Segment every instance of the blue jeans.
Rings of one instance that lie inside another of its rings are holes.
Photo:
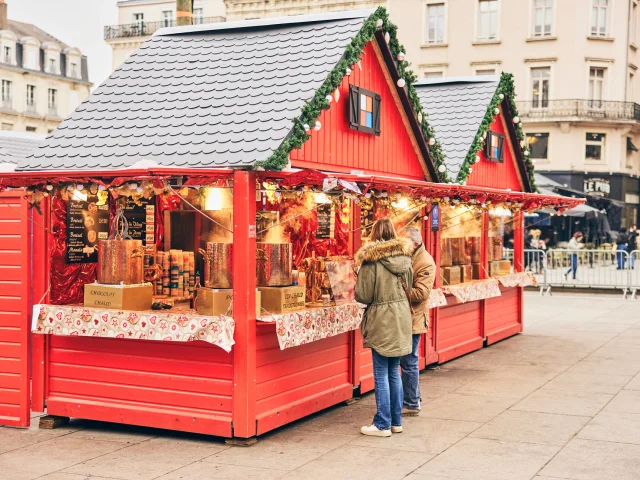
[[[573,279],[575,280],[578,267],[578,256],[576,253],[572,253],[570,256],[571,265],[567,271],[565,275],[565,276],[572,272]]]
[[[401,357],[400,364],[402,368],[402,380],[404,396],[404,407],[413,410],[419,410],[421,398],[419,383],[419,347],[421,334],[412,334],[412,353]]]
[[[373,367],[375,391],[375,395],[377,410],[372,423],[380,430],[388,430],[392,426],[402,426],[402,418],[403,390],[399,368],[400,364],[400,357],[384,357],[372,349]]]
[[[626,247],[623,245],[618,245],[617,249],[618,251],[616,255],[617,257],[617,269],[621,270],[625,269],[626,259],[625,252],[626,254]]]

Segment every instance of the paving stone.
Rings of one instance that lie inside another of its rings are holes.
[[[0,427],[0,454],[50,440],[68,435],[72,433],[77,432],[76,428],[63,427],[58,429],[50,430],[40,430],[36,422],[27,429],[4,427]]]
[[[640,391],[640,373],[636,375],[635,375],[631,381],[623,388],[626,390],[636,390]]]
[[[501,441],[509,441],[564,446],[591,418],[571,415],[561,415],[544,413],[507,410],[499,415],[489,422],[472,433],[470,437],[490,439]]]
[[[640,362],[634,361],[615,360],[599,358],[585,358],[568,369],[567,372],[590,373],[610,374],[623,375],[634,375],[640,372]]]
[[[122,443],[101,441],[89,442],[84,439],[77,439],[70,435],[66,435],[8,452],[0,455],[0,472],[13,471],[25,472],[42,476],[88,460],[108,454],[114,454],[110,457],[116,457],[115,452],[123,448]]]
[[[377,448],[348,445],[335,450],[324,455],[287,474],[281,478],[289,480],[298,479],[307,480],[311,479],[334,480],[339,479],[362,480],[397,480],[401,479],[433,457],[433,454],[400,451],[386,448]],[[377,438],[382,444],[390,438]]]
[[[462,439],[481,426],[481,423],[418,417],[408,417],[403,419],[403,432],[381,442],[379,438],[360,435],[349,443],[355,445],[379,448],[388,448],[403,451],[426,452],[435,454],[440,453]]]
[[[546,350],[542,351],[538,350],[525,350],[511,364],[537,365],[541,364],[564,365],[570,366],[574,365],[584,358],[588,356],[590,352],[584,351],[552,351]]]
[[[89,440],[101,440],[119,442],[129,444],[135,444],[155,437],[165,432],[155,429],[117,424],[112,424],[83,420],[73,425],[84,428],[73,434],[75,438],[83,438]]]
[[[543,413],[551,413],[568,415],[593,416],[597,414],[613,397],[613,395],[598,393],[571,392],[551,390],[538,390],[533,393],[512,407],[511,410],[527,411],[531,411]]]
[[[296,429],[285,428],[260,437],[257,443],[250,447],[233,447],[203,459],[204,462],[281,470],[292,470],[331,451],[344,445],[361,435],[358,429],[354,428],[350,436],[334,433],[330,434],[309,432]]]
[[[473,370],[492,371],[502,364],[506,364],[518,357],[518,352],[510,350],[504,350],[487,348],[473,352],[444,364],[444,367],[450,369],[462,369]]]
[[[237,465],[226,465],[199,461],[191,464],[159,477],[155,480],[196,480],[229,479],[243,479],[268,480],[280,478],[288,472],[285,470],[277,470],[266,468],[252,467]]]
[[[546,467],[541,470],[540,474],[552,477],[585,480],[602,480],[606,479],[627,480],[637,480],[640,476],[640,445],[636,445],[578,439],[574,439],[553,458]]]
[[[190,439],[169,436],[161,438],[156,438],[123,448],[123,445],[111,442],[121,449],[113,455],[104,455],[82,463],[76,460],[77,464],[64,470],[69,473],[89,474],[93,476],[100,476],[113,477],[125,480],[150,480],[202,459],[220,451],[229,448],[219,439],[201,439],[197,437]],[[89,446],[95,444],[84,439],[78,439]]]
[[[326,410],[310,417],[301,420],[293,425],[294,428],[305,431],[328,432],[343,435],[350,435],[359,434],[360,430],[362,426],[371,424],[376,411],[375,402],[370,405],[361,405],[357,403],[349,406],[340,406]]]
[[[621,390],[605,408],[604,411],[611,412],[640,414],[640,391],[626,390]]]
[[[123,480],[121,479],[117,479],[114,477],[101,477],[84,475],[78,474],[74,474],[61,472],[57,472],[46,475],[42,477],[38,477],[38,480],[101,480]]]
[[[481,479],[492,480],[528,480],[554,456],[559,448],[555,446],[530,444],[514,442],[505,442],[476,438],[468,438],[461,441],[443,453],[416,470],[415,474],[426,475],[430,478],[448,478],[460,480],[477,480]]]
[[[628,383],[631,377],[623,375],[611,375],[588,373],[564,372],[547,383],[541,388],[544,390],[554,390],[580,392],[601,393],[616,394]]]
[[[543,382],[525,382],[523,381],[519,382],[504,380],[497,380],[487,379],[483,376],[457,389],[455,393],[467,395],[475,395],[494,396],[502,398],[507,398],[517,400],[523,399],[541,386]]]
[[[611,412],[603,411],[594,417],[577,436],[578,438],[596,440],[625,443],[640,445],[640,414]]]
[[[434,369],[430,369],[421,374],[420,379],[421,385],[448,388],[457,388],[477,378],[486,373],[487,372],[481,370],[455,369],[448,367],[438,367]],[[446,364],[449,365],[453,365],[456,361]]]
[[[432,401],[424,407],[420,413],[420,416],[431,418],[437,418],[466,421],[475,422],[484,422],[488,421],[515,404],[516,400],[508,398],[501,398],[492,396],[466,395],[455,393],[450,393]]]

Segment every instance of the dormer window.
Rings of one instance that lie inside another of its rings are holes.
[[[56,74],[57,72],[57,63],[55,59],[51,58],[49,60],[49,67],[48,72],[52,74]]]
[[[356,86],[350,84],[350,117],[349,115],[350,128],[363,132],[372,133],[376,135],[380,135],[380,103],[381,99],[380,95]]]
[[[7,46],[4,46],[3,53],[3,62],[7,64],[11,64],[12,62],[12,60],[11,47]]]

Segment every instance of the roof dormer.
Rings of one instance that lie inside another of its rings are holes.
[[[44,62],[43,68],[45,72],[55,75],[61,75],[60,64],[60,58],[61,48],[59,44],[55,42],[47,41],[42,44],[42,48],[44,51]]]
[[[22,67],[31,70],[41,70],[40,61],[40,50],[41,44],[39,40],[34,37],[28,36],[20,39],[20,44],[21,42],[23,50],[22,57]]]
[[[15,33],[11,31],[7,30],[0,30],[0,63],[11,65],[16,65],[16,51],[17,37]]]
[[[80,50],[74,47],[67,47],[63,52],[66,57],[66,68],[65,77],[79,79],[82,77],[81,72],[81,66],[82,56]]]

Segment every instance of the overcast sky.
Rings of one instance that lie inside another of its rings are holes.
[[[116,6],[117,0],[5,0],[8,6],[8,18],[14,20],[34,24],[68,45],[79,48],[83,54],[87,55],[89,64],[89,78],[95,88],[107,78],[111,72],[111,49],[103,39],[103,26],[117,24],[117,11]]]

